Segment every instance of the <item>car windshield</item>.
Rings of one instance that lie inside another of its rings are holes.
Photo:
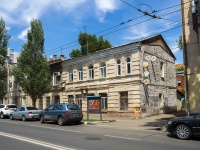
[[[39,110],[35,107],[27,107],[27,110]]]
[[[69,110],[78,110],[80,108],[75,104],[68,104],[67,107]]]
[[[13,105],[9,105],[6,107],[11,108],[17,108],[17,106]]]
[[[5,105],[0,105],[0,108],[4,108]]]

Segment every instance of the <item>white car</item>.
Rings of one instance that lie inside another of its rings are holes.
[[[0,118],[3,119],[7,116],[9,116],[11,112],[15,111],[17,107],[15,104],[0,104]]]
[[[43,110],[39,110],[35,107],[31,106],[20,106],[22,107],[18,107],[17,110],[14,111],[10,113],[10,120],[17,119],[22,119],[22,121],[27,121],[25,120],[33,119],[31,120],[35,119],[39,120],[39,113]]]

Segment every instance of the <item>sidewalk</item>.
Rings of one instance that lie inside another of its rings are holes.
[[[118,128],[130,129],[145,130],[160,130],[165,131],[165,126],[166,126],[169,119],[177,117],[185,116],[186,114],[185,110],[181,110],[181,111],[174,112],[170,114],[162,114],[154,116],[150,116],[150,117],[134,119],[134,118],[115,117],[114,118],[108,117],[103,117],[102,120],[106,120],[108,121],[91,122],[84,121],[85,124],[101,125],[113,127]],[[99,120],[101,118],[96,116],[92,116],[88,119],[95,119]],[[85,120],[87,116],[85,116],[84,118]],[[110,119],[111,122],[109,122]]]

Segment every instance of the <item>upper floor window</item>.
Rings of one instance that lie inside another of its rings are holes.
[[[89,68],[89,79],[94,79],[94,70],[93,65],[90,65]]]
[[[60,80],[60,72],[54,72],[53,75],[53,85],[57,85]]]
[[[69,82],[73,82],[73,70],[69,70]]]
[[[121,75],[121,60],[119,58],[117,61],[117,75]]]
[[[164,63],[162,61],[160,64],[160,72],[161,78],[164,78],[165,71],[164,68]]]
[[[105,62],[101,62],[103,63],[100,63],[100,71],[102,79],[104,77],[106,77],[106,66]]]
[[[131,59],[128,57],[126,60],[126,64],[127,74],[130,74],[131,72]]]
[[[78,75],[79,81],[82,81],[83,79],[83,68],[79,68],[78,71]]]

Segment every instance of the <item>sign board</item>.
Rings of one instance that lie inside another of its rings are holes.
[[[88,111],[89,113],[93,113],[97,114],[101,113],[101,97],[99,96],[87,96],[87,105]]]

